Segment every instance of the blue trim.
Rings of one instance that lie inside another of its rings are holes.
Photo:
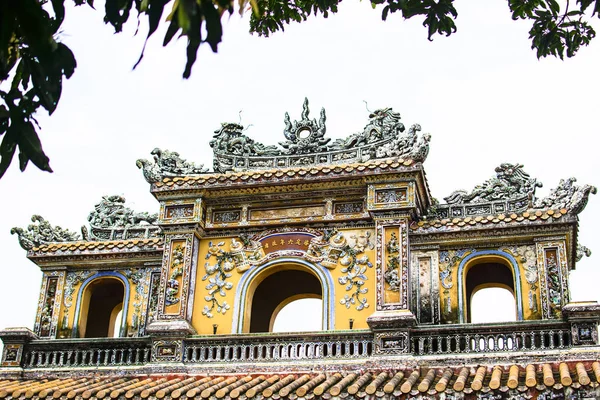
[[[112,277],[118,279],[123,283],[124,287],[123,309],[122,313],[121,324],[119,335],[121,337],[126,337],[127,319],[127,314],[128,310],[130,286],[127,278],[121,273],[114,271],[102,271],[86,279],[81,285],[78,292],[73,326],[72,331],[72,337],[78,337],[79,331],[79,321],[81,310],[81,306],[82,296],[87,286],[93,281],[102,277]]]
[[[459,283],[458,288],[458,297],[459,319],[459,323],[465,323],[465,306],[463,296],[464,298],[464,288],[466,281],[464,274],[465,265],[471,260],[478,257],[490,255],[493,255],[501,257],[507,260],[512,266],[515,291],[515,300],[517,308],[517,319],[522,320],[524,319],[523,315],[521,285],[521,273],[519,265],[514,257],[508,253],[496,250],[486,250],[473,253],[464,258],[459,265],[458,272],[458,279]]]
[[[284,257],[269,262],[257,267],[247,270],[242,276],[236,290],[232,329],[232,333],[243,333],[243,322],[244,318],[243,314],[246,304],[247,291],[252,281],[262,272],[275,265],[286,263],[297,264],[306,267],[315,273],[321,284],[322,290],[323,311],[322,316],[323,319],[322,324],[324,330],[334,330],[335,305],[334,286],[332,277],[329,271],[324,267],[318,264],[313,264],[298,258]]]

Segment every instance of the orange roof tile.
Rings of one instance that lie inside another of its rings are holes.
[[[564,362],[522,365],[481,365],[476,367],[404,368],[394,371],[329,372],[284,375],[268,374],[257,375],[187,376],[154,377],[150,376],[117,378],[107,377],[54,378],[33,380],[0,380],[0,398],[7,399],[30,398],[36,395],[44,399],[51,394],[54,399],[92,398],[131,399],[152,397],[158,399],[232,399],[318,397],[323,398],[355,396],[372,396],[376,397],[427,394],[432,395],[448,392],[460,392],[464,393],[517,390],[521,392],[530,390],[534,391],[589,388],[598,388],[600,380],[600,364],[595,361],[569,363]]]

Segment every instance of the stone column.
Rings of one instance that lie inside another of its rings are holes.
[[[183,355],[183,338],[196,333],[191,323],[200,239],[203,234],[203,216],[201,199],[180,201],[179,200],[162,202],[159,223],[163,229],[165,237],[156,315],[153,322],[145,329],[153,338],[152,360],[156,362],[166,361],[171,362],[181,362]]]
[[[367,322],[375,335],[375,353],[384,354],[393,354],[406,353],[410,350],[409,339],[409,328],[416,324],[416,318],[411,310],[410,275],[408,226],[417,211],[416,186],[412,181],[388,183],[374,183],[368,185],[367,206],[376,226],[377,249],[376,253],[377,289],[376,309],[375,313],[368,317]]]
[[[369,326],[375,331],[403,328],[414,326],[416,319],[410,308],[411,300],[409,278],[410,271],[409,266],[408,241],[408,216],[375,216],[377,244],[376,252],[377,287],[376,312],[367,319]]]

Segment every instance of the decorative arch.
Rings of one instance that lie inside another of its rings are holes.
[[[121,273],[114,271],[103,271],[95,274],[85,280],[81,285],[78,291],[74,321],[72,331],[72,337],[79,337],[80,328],[79,330],[80,324],[82,301],[86,290],[90,284],[99,279],[106,278],[110,278],[118,280],[122,283],[124,288],[121,324],[119,331],[119,336],[122,337],[126,336],[127,330],[127,322],[130,286],[127,278]]]
[[[246,271],[242,276],[236,290],[234,308],[232,330],[233,333],[243,333],[245,328],[244,324],[245,318],[245,311],[248,307],[249,295],[252,283],[258,279],[262,280],[277,272],[277,268],[286,264],[292,269],[303,270],[314,275],[320,283],[322,292],[323,311],[322,316],[322,325],[324,330],[334,330],[334,312],[335,306],[334,285],[332,277],[329,271],[325,268],[317,264],[313,264],[299,258],[291,257],[283,257],[271,261]]]
[[[511,254],[498,250],[485,250],[472,253],[465,257],[460,263],[458,269],[458,297],[459,323],[466,323],[466,317],[465,291],[466,279],[466,274],[471,266],[483,261],[494,261],[494,259],[504,264],[512,270],[514,282],[516,308],[517,310],[517,320],[523,320],[523,306],[521,284],[521,272],[518,264],[516,260]]]

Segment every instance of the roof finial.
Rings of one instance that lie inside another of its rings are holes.
[[[363,101],[365,104],[366,109],[371,115],[372,111],[368,108],[368,104],[366,100],[363,100]]]

